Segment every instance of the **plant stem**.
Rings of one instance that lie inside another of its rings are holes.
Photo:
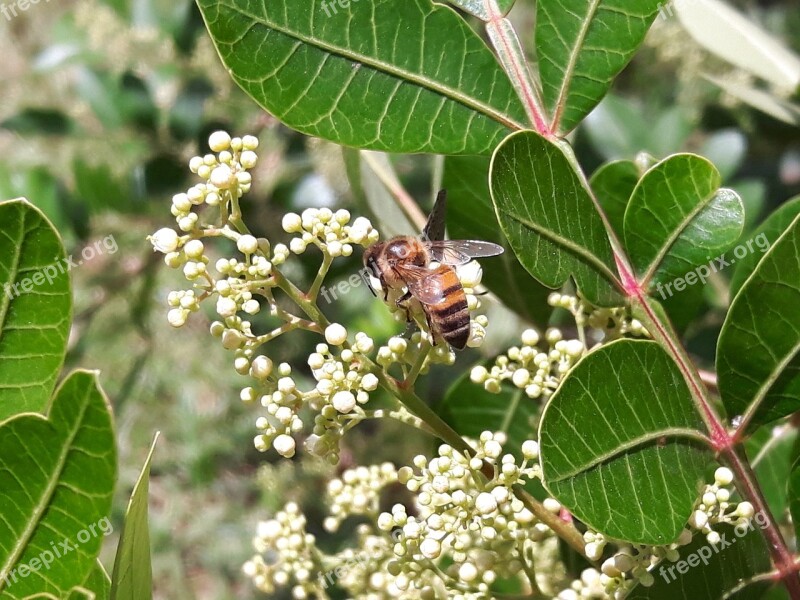
[[[487,33],[495,49],[502,64],[521,100],[531,123],[539,134],[552,139],[554,135],[546,121],[540,97],[519,39],[511,23],[504,17],[497,4],[496,0],[484,0],[485,9],[488,15],[486,26]]]

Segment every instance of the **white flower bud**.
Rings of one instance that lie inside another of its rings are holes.
[[[527,369],[522,368],[515,370],[512,376],[512,381],[516,387],[521,388],[526,387],[530,379],[530,373]]]
[[[488,370],[483,366],[480,365],[473,367],[470,373],[470,378],[473,383],[480,384],[484,382],[488,376]]]
[[[282,220],[282,227],[285,232],[290,233],[296,233],[302,230],[302,219],[299,214],[293,213],[287,213]]]
[[[544,508],[548,511],[554,514],[558,514],[561,509],[561,505],[556,499],[552,498],[546,498],[543,503]]]
[[[712,545],[716,545],[720,543],[721,539],[720,534],[715,531],[711,531],[707,536],[707,541]]]
[[[172,309],[168,312],[167,319],[171,326],[177,328],[183,326],[185,323],[189,313],[189,311],[182,309],[174,308],[176,309]]]
[[[209,182],[221,190],[230,188],[237,180],[231,169],[228,165],[222,164],[213,169],[209,177]]]
[[[755,515],[755,511],[753,505],[749,502],[745,501],[738,504],[736,511],[737,516],[747,519],[751,519]]]
[[[347,339],[347,330],[341,325],[337,323],[332,323],[325,329],[325,338],[328,343],[333,346],[339,346],[345,343]]]
[[[250,150],[254,150],[258,148],[259,142],[258,138],[252,135],[246,135],[241,138],[241,144],[243,149]]]
[[[258,241],[254,236],[245,234],[241,236],[237,242],[237,246],[238,250],[244,254],[252,254],[258,251]]]
[[[273,446],[278,453],[286,458],[291,458],[295,453],[295,442],[293,438],[285,434],[278,435],[273,442]]]
[[[481,492],[475,500],[475,507],[480,514],[486,515],[494,512],[497,508],[497,502],[493,495],[486,492]]]
[[[522,452],[525,459],[530,460],[534,460],[538,459],[539,453],[539,445],[537,441],[531,440],[526,440],[522,446]]]
[[[356,404],[356,398],[350,391],[339,391],[333,397],[332,404],[337,411],[343,414],[346,414],[352,411]]]
[[[217,152],[229,149],[231,141],[231,137],[226,131],[214,131],[209,137],[209,146],[212,151]]]
[[[521,338],[523,344],[527,346],[535,346],[539,341],[539,336],[538,332],[533,329],[527,329],[523,331]]]
[[[306,251],[307,243],[300,238],[293,238],[290,242],[289,248],[293,253],[297,254],[301,254]]]
[[[250,374],[257,379],[266,379],[272,372],[272,361],[266,356],[261,355],[254,358],[253,362],[250,366]]]
[[[255,152],[248,150],[241,153],[240,158],[240,163],[242,167],[246,169],[250,169],[254,167],[257,161],[257,156]]]
[[[420,551],[426,558],[431,559],[436,559],[440,557],[441,551],[441,543],[435,539],[427,538],[420,544]]]
[[[372,373],[368,373],[361,379],[361,388],[367,391],[374,391],[379,386],[379,381],[377,377]]]
[[[689,524],[696,529],[703,529],[707,525],[708,521],[708,515],[704,512],[699,510],[695,510],[692,514],[689,520]]]
[[[216,309],[217,312],[221,317],[226,318],[231,317],[235,315],[237,311],[237,305],[235,301],[231,298],[227,297],[220,297],[217,302]]]
[[[257,314],[260,310],[260,305],[258,301],[254,299],[251,299],[243,303],[242,308],[243,311],[251,315]]]
[[[459,579],[467,583],[471,583],[476,579],[478,575],[478,571],[474,564],[468,562],[464,562],[460,567],[458,573]]]
[[[179,245],[179,234],[170,228],[162,228],[149,237],[149,238],[155,250],[165,254],[176,251]]]
[[[722,486],[726,486],[731,484],[733,480],[733,474],[731,470],[726,467],[719,467],[715,472],[715,480],[717,484]]]

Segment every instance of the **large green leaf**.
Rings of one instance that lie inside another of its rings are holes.
[[[61,597],[75,586],[82,585],[93,568],[103,537],[112,531],[108,519],[116,476],[116,448],[109,404],[98,385],[95,373],[80,371],[69,376],[56,392],[46,418],[37,414],[22,414],[6,421],[0,427],[0,506],[4,507],[0,524],[0,598],[21,598],[34,593],[48,593]]]
[[[769,553],[763,536],[754,520],[752,528],[736,528],[727,524],[713,527],[723,539],[716,545],[710,545],[703,534],[696,534],[691,543],[680,549],[680,560],[675,563],[664,560],[651,571],[656,581],[651,587],[637,586],[626,598],[630,600],[675,600],[679,599],[706,600],[736,599],[741,600],[761,600],[766,587],[771,585],[770,581],[747,585],[742,582],[770,571]]]
[[[614,79],[630,60],[642,42],[658,11],[660,0],[581,0],[569,2],[565,0],[538,0],[536,4],[536,25],[535,40],[545,102],[552,119],[552,129],[562,133],[571,130],[595,107],[609,89]]]
[[[647,171],[634,191],[624,217],[625,243],[641,283],[651,289],[654,284],[671,284],[675,278],[684,276],[723,253],[740,237],[744,220],[744,209],[740,198],[732,190],[720,189],[720,176],[715,167],[704,158],[690,154],[676,154],[660,162]]]
[[[753,250],[737,261],[736,267],[730,282],[730,292],[732,296],[736,295],[745,281],[752,273],[765,252],[789,226],[800,212],[800,195],[783,204],[768,217],[753,233],[749,238],[752,242]]]
[[[591,302],[603,306],[621,305],[625,302],[616,279],[616,267],[611,246],[601,219],[587,191],[568,158],[560,147],[531,131],[523,131],[509,136],[496,150],[490,167],[490,186],[492,198],[501,228],[515,253],[526,270],[544,285],[553,288],[563,285],[570,275],[575,279],[580,293]]]
[[[150,466],[158,437],[157,433],[131,496],[114,564],[110,599],[115,600],[144,600],[152,598],[152,573],[148,517],[149,481]]]
[[[71,295],[64,250],[57,233],[38,208],[23,199],[0,203],[0,420],[22,412],[40,412],[47,406],[64,358],[71,319]]]
[[[445,162],[442,186],[448,190],[448,206],[447,225],[451,239],[476,239],[494,242],[503,245],[507,251],[484,265],[482,282],[502,301],[505,306],[530,322],[543,327],[547,325],[552,310],[547,303],[547,297],[551,291],[533,279],[521,264],[501,232],[492,203],[489,188],[489,160],[481,157],[448,157]]]
[[[673,541],[687,522],[698,495],[698,487],[711,455],[700,441],[703,424],[695,408],[689,391],[677,366],[657,343],[649,341],[618,340],[591,352],[573,368],[545,408],[540,425],[539,436],[545,487],[565,506],[590,527],[611,537],[643,544],[665,544]]]
[[[425,0],[373,0],[351,4],[346,8],[326,0],[197,0],[221,58],[239,85],[278,119],[301,132],[351,146],[395,152],[416,152],[481,154],[490,152],[510,129],[518,129],[527,118],[512,85],[485,43],[453,9]]]
[[[607,163],[596,170],[590,180],[590,185],[601,207],[605,213],[613,229],[621,238],[623,234],[624,215],[633,191],[639,181],[639,172],[635,163],[630,160],[619,160]]]
[[[739,424],[748,430],[780,418],[800,409],[800,286],[800,215],[795,220],[764,256],[756,269],[742,287],[731,306],[722,329],[718,343],[716,364],[720,394],[730,417],[744,420]]]

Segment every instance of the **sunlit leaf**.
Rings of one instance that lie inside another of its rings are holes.
[[[566,507],[591,528],[610,537],[643,544],[664,544],[674,541],[688,520],[698,495],[698,485],[712,456],[700,440],[704,426],[695,408],[688,388],[677,366],[657,343],[648,341],[618,340],[591,352],[573,368],[547,405],[541,420],[539,434],[545,487]]]
[[[749,430],[780,418],[800,409],[800,311],[796,309],[800,304],[800,217],[797,217],[763,257],[732,303],[719,338],[716,362],[720,394],[730,418],[743,418],[742,426]]]
[[[529,130],[508,136],[493,155],[490,176],[490,189],[501,228],[522,265],[539,281],[548,287],[555,288],[564,284],[570,276],[574,278],[581,294],[595,304],[606,306],[625,303],[616,281],[616,267],[611,247],[604,226],[588,192],[561,148]]]
[[[581,0],[575,3],[562,0],[538,0],[536,4],[536,25],[535,40],[545,104],[552,118],[552,128],[560,132],[570,131],[595,107],[608,90],[617,74],[624,68],[642,42],[657,13],[660,2],[656,0]]]
[[[0,505],[6,507],[0,525],[0,589],[2,598],[23,598],[32,593],[50,593],[60,597],[77,585],[82,585],[93,568],[103,539],[113,529],[108,519],[116,476],[116,448],[109,404],[98,385],[95,373],[77,372],[67,378],[56,393],[46,417],[36,414],[22,414],[5,421],[0,428]]]
[[[797,457],[797,448],[798,430],[791,424],[787,423],[776,427],[766,426],[759,429],[746,442],[746,451],[752,467],[757,477],[760,489],[766,500],[772,514],[779,518],[786,511],[788,500],[786,492],[786,485],[794,462]]]
[[[740,237],[744,220],[744,209],[740,198],[732,190],[720,189],[720,176],[715,167],[704,158],[690,154],[676,154],[658,163],[645,173],[633,193],[624,218],[625,243],[641,282],[652,288],[654,284],[672,284],[673,280],[687,275],[697,277],[693,270],[723,253]]]
[[[302,132],[350,146],[395,152],[428,152],[450,154],[488,154],[510,130],[520,128],[527,118],[513,87],[485,43],[453,9],[425,0],[375,0],[343,6],[323,0],[199,0],[199,6],[221,58],[238,84],[261,105],[286,124]]]
[[[44,410],[48,403],[63,362],[70,325],[72,305],[65,252],[57,233],[39,210],[23,199],[0,203],[0,302],[0,420],[21,412],[39,412]]]

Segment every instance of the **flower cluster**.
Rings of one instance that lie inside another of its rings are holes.
[[[379,237],[378,232],[372,228],[370,221],[363,217],[359,217],[350,225],[351,214],[346,210],[338,210],[334,212],[327,208],[318,209],[308,208],[300,214],[288,213],[282,218],[282,228],[288,233],[299,234],[290,240],[289,249],[297,255],[304,253],[308,246],[313,244],[329,257],[350,256],[353,252],[353,244],[366,246],[377,241]]]
[[[675,562],[680,559],[680,548],[690,543],[695,533],[703,533],[711,545],[720,543],[720,534],[713,530],[713,526],[725,523],[736,526],[748,524],[754,515],[754,508],[749,502],[731,503],[733,474],[727,467],[719,467],[715,473],[715,482],[705,486],[705,490],[699,499],[687,525],[675,542],[667,545],[657,546],[631,544],[615,542],[596,532],[588,531],[584,534],[587,557],[597,561],[603,556],[606,546],[610,543],[615,544],[615,552],[602,563],[600,570],[588,569],[583,572],[581,579],[574,581],[569,589],[562,591],[557,598],[564,600],[576,600],[580,598],[623,598],[637,585],[648,587],[654,583],[653,568],[663,561]]]
[[[466,456],[447,445],[440,446],[438,456],[430,460],[421,455],[413,459],[417,472],[407,466],[398,472],[400,482],[417,495],[416,515],[410,515],[404,505],[396,504],[390,513],[380,514],[378,525],[385,533],[399,529],[399,536],[394,547],[395,559],[389,564],[389,572],[396,576],[395,585],[401,589],[419,593],[429,580],[429,571],[438,572],[442,558],[453,564],[443,573],[453,587],[483,598],[498,576],[517,576],[523,568],[525,545],[549,538],[553,534],[550,529],[537,521],[534,515],[513,493],[513,486],[540,476],[538,461],[538,444],[532,440],[524,443],[522,449],[523,461],[519,465],[513,455],[502,453],[506,435],[484,432],[475,446],[474,456]],[[490,469],[492,477],[487,478],[484,469]]]
[[[366,515],[378,518],[380,494],[384,487],[398,481],[398,472],[391,463],[385,463],[379,466],[359,467],[345,471],[340,478],[333,479],[329,482],[327,490],[329,510],[331,514],[325,521],[324,526],[329,531],[336,531],[343,520],[349,516],[358,515]]]
[[[604,308],[595,306],[576,296],[559,293],[551,293],[548,298],[548,304],[556,308],[566,309],[573,317],[580,332],[587,328],[597,333],[598,341],[607,342],[628,335],[644,337],[649,335],[641,322],[631,316],[629,307]]]
[[[495,364],[488,369],[483,366],[477,366],[472,369],[470,377],[474,383],[483,385],[488,392],[500,393],[502,381],[509,381],[518,388],[524,390],[527,396],[531,398],[547,397],[557,389],[563,377],[584,353],[586,349],[580,340],[564,340],[560,330],[553,328],[546,330],[545,337],[549,349],[541,352],[537,347],[541,336],[533,329],[526,329],[521,336],[521,346],[511,347],[506,354],[500,355],[495,359]]]

